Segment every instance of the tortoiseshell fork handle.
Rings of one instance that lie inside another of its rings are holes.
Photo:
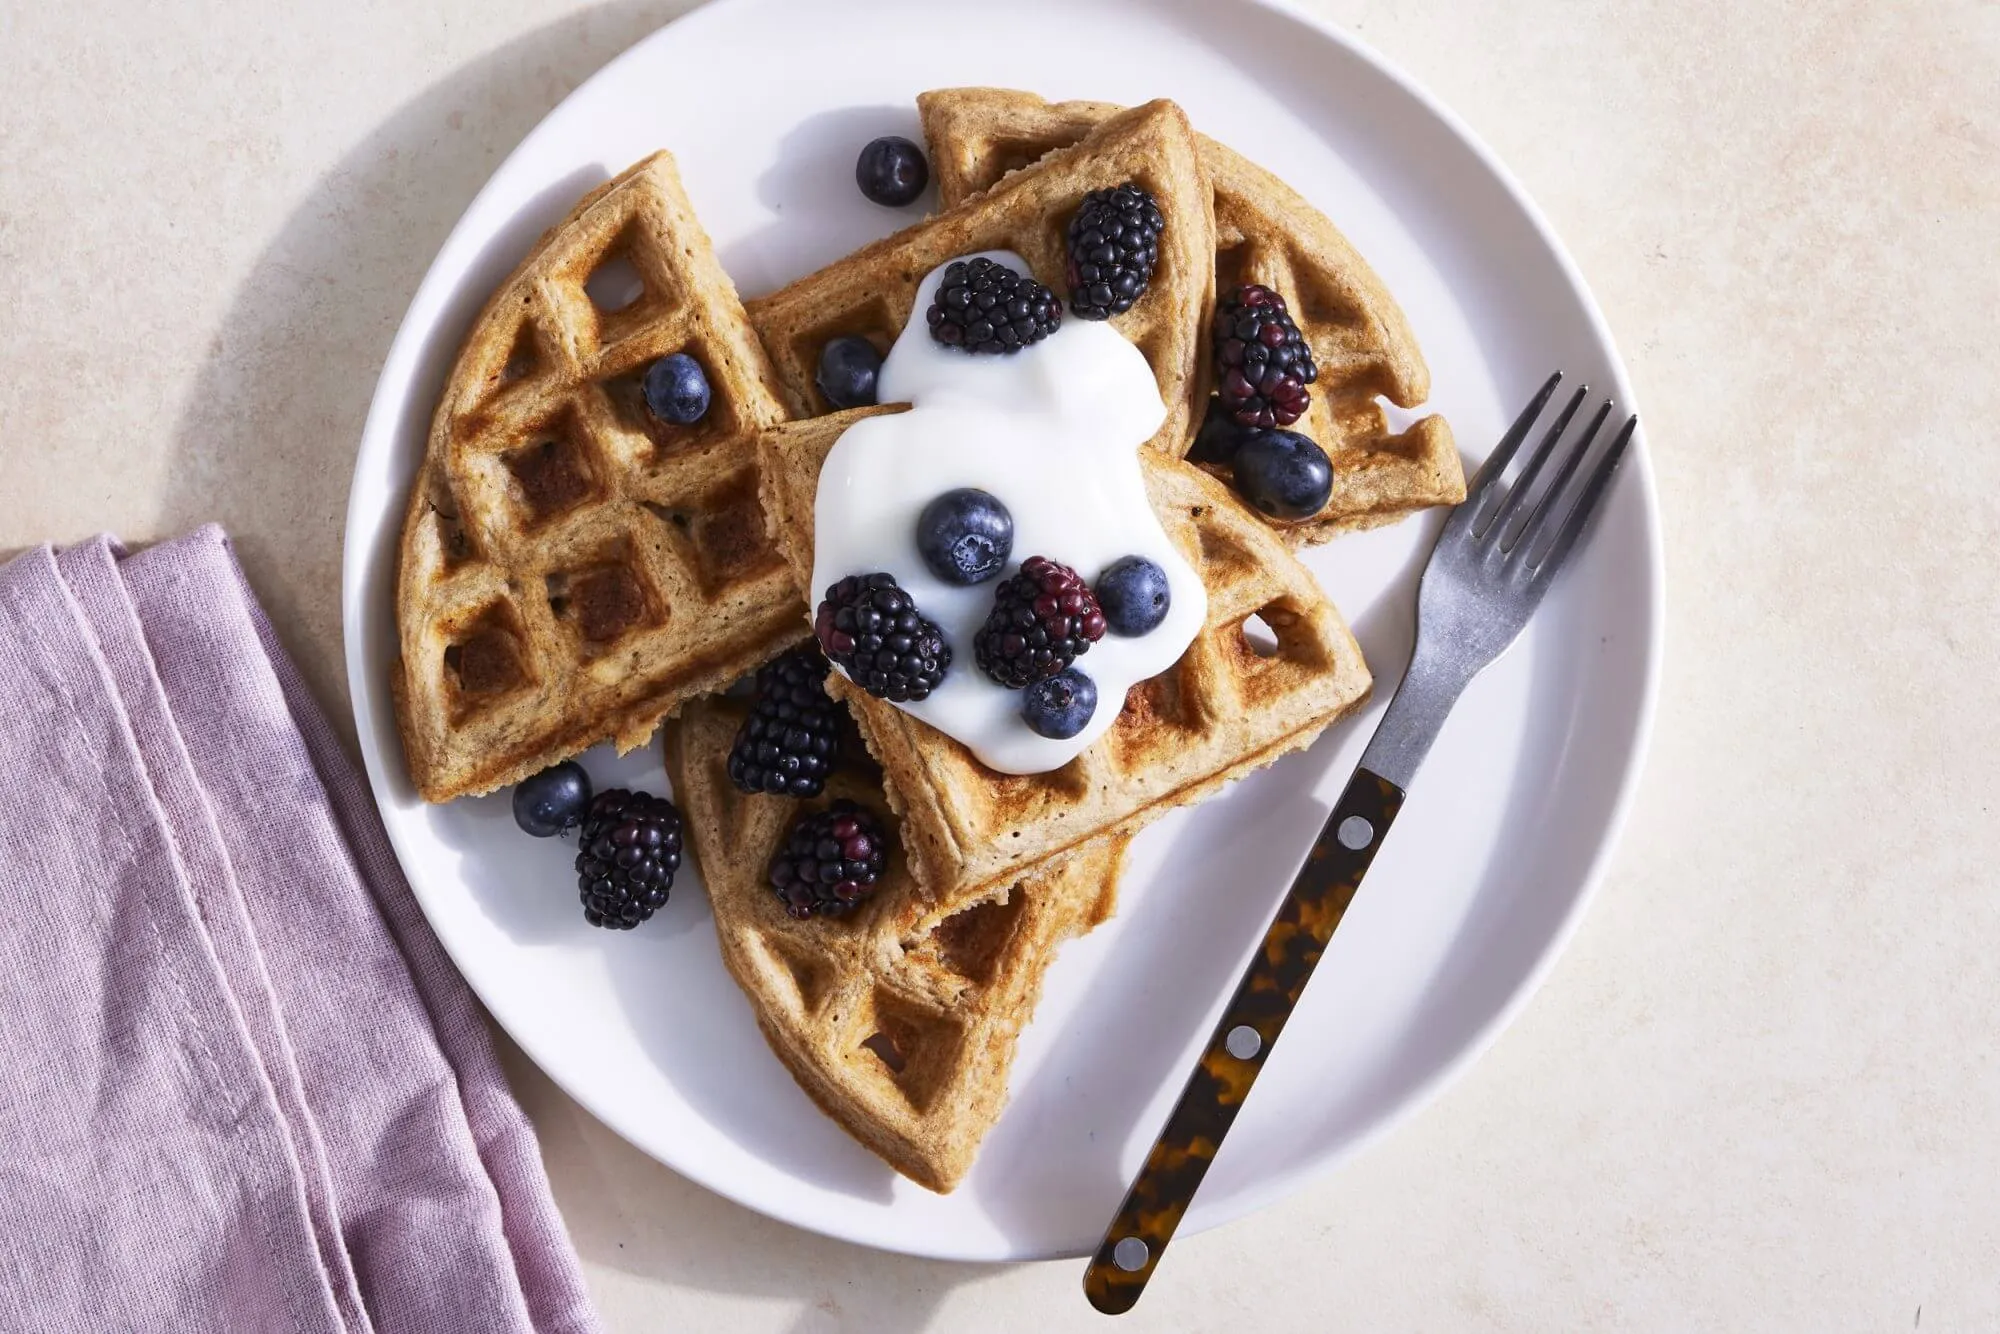
[[[1086,1272],[1084,1289],[1092,1305],[1106,1314],[1122,1314],[1136,1303],[1243,1103],[1404,800],[1404,788],[1364,766],[1357,770],[1322,830],[1213,1033],[1201,1059]]]

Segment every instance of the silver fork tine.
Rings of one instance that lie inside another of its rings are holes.
[[[1637,415],[1629,418],[1590,474],[1574,503],[1564,516],[1557,534],[1540,556],[1533,561],[1534,577],[1539,580],[1551,577],[1560,567],[1582,533],[1587,529],[1627,452],[1627,448],[1636,430]]]
[[[1511,426],[1484,463],[1472,482],[1467,499],[1457,507],[1447,524],[1452,527],[1471,524],[1493,491],[1512,458],[1562,379],[1562,371],[1557,371],[1551,375]]]
[[[1507,527],[1512,518],[1525,505],[1538,475],[1566,431],[1588,392],[1588,385],[1580,385],[1545,433],[1514,482],[1498,512],[1474,534],[1482,540],[1491,535],[1497,539],[1504,551],[1510,545],[1506,540]]]
[[[1510,552],[1524,543],[1532,544],[1541,531],[1540,525],[1550,510],[1553,500],[1564,492],[1576,470],[1587,456],[1598,433],[1614,405],[1608,398],[1595,413],[1582,437],[1566,454],[1553,479],[1537,501],[1534,508],[1511,536],[1503,533],[1503,548]],[[1516,493],[1522,489],[1517,485]]]

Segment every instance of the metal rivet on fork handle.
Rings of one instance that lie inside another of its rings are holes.
[[[1336,836],[1341,845],[1347,849],[1357,851],[1368,846],[1374,837],[1374,827],[1362,816],[1350,816],[1339,824]]]

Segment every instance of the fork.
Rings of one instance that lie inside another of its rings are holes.
[[[1514,643],[1599,511],[1638,425],[1631,415],[1580,483],[1575,480],[1614,406],[1607,398],[1571,443],[1562,444],[1589,391],[1580,386],[1562,407],[1510,484],[1502,479],[1563,379],[1559,371],[1545,382],[1481,467],[1468,496],[1443,525],[1419,586],[1417,640],[1409,669],[1239,983],[1191,1077],[1085,1273],[1085,1294],[1097,1310],[1117,1315],[1136,1304],[1401,806],[1411,783],[1466,684]],[[1556,470],[1545,486],[1537,486],[1553,461]]]

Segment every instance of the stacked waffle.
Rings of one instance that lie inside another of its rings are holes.
[[[1149,822],[1310,741],[1365,700],[1371,678],[1345,622],[1291,547],[1459,498],[1463,480],[1440,418],[1391,434],[1375,395],[1412,407],[1427,393],[1427,375],[1399,311],[1344,238],[1279,181],[1193,130],[1169,101],[1130,109],[959,89],[919,99],[945,206],[940,213],[744,307],[720,270],[663,154],[596,191],[541,241],[477,320],[437,414],[404,531],[396,694],[412,779],[434,801],[511,782],[603,738],[636,745],[665,717],[667,766],[706,882],[724,957],[775,1052],[818,1105],[905,1175],[936,1191],[955,1187],[1003,1104],[1012,1049],[1059,944],[1108,916],[1126,843]],[[1067,294],[1065,229],[1085,195],[1131,182],[1152,194],[1164,221],[1151,283],[1111,324],[1144,353],[1167,411],[1141,453],[1147,501],[1207,590],[1207,618],[1173,668],[1131,689],[1109,733],[1049,773],[1005,775],[901,708],[832,673],[827,690],[848,706],[868,751],[812,799],[740,792],[727,769],[744,706],[710,695],[809,634],[817,483],[842,432],[882,408],[834,412],[813,381],[821,347],[848,334],[886,350],[908,320],[924,274],[973,251],[1011,250],[1056,294]],[[1333,498],[1310,519],[1277,524],[1241,504],[1224,469],[1183,462],[1209,400],[1208,328],[1219,278],[1261,282],[1286,296],[1322,370],[1306,429],[1335,461]],[[840,799],[870,810],[898,851],[862,906],[838,917],[794,918],[769,886],[766,869],[796,821]],[[647,419],[634,375],[674,350],[695,355],[716,389],[716,408],[694,429]],[[638,274],[639,297],[608,314],[586,291],[594,272],[621,258]]]

